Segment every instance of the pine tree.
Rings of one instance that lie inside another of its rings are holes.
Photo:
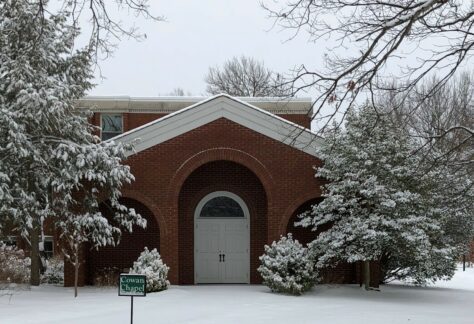
[[[79,246],[83,241],[93,242],[96,247],[117,242],[120,232],[117,226],[122,226],[130,231],[135,224],[145,226],[147,222],[133,211],[120,204],[120,188],[134,179],[128,166],[122,164],[127,147],[111,142],[101,142],[94,134],[95,128],[87,121],[91,114],[75,108],[74,101],[84,96],[91,87],[92,72],[91,68],[92,44],[83,49],[76,50],[74,43],[80,31],[68,24],[68,15],[62,12],[44,17],[38,24],[38,13],[46,2],[6,0],[0,3],[0,214],[2,218],[0,225],[8,221],[13,223],[24,238],[30,240],[32,261],[31,272],[31,284],[39,285],[38,254],[38,236],[43,222],[47,221],[62,228],[64,234],[74,238]],[[113,226],[99,211],[98,207],[101,200],[107,200],[115,212]]]
[[[453,276],[456,261],[468,237],[472,236],[472,215],[467,212],[473,198],[472,181],[458,175],[445,167],[439,168],[425,167],[420,154],[416,154],[412,138],[392,127],[389,117],[367,106],[348,114],[345,129],[336,128],[327,132],[325,140],[319,151],[319,155],[324,161],[324,166],[318,169],[316,175],[330,181],[324,187],[324,200],[309,212],[303,215],[299,225],[311,227],[315,230],[324,225],[330,225],[329,230],[323,232],[308,246],[317,260],[317,267],[332,266],[342,261],[351,263],[361,261],[366,265],[366,273],[370,273],[369,265],[371,260],[381,262],[385,272],[383,277],[412,278],[418,283]],[[368,290],[370,278],[366,275],[366,287]]]

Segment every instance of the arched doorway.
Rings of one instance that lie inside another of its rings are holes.
[[[250,214],[247,206],[241,198],[233,193],[226,191],[215,191],[205,196],[198,204],[195,211],[194,247],[195,283],[249,283],[250,262],[250,239],[249,222]]]
[[[155,248],[160,251],[160,233],[159,226],[153,213],[142,203],[134,199],[125,198],[120,198],[120,202],[129,208],[133,208],[139,214],[147,220],[147,227],[143,229],[134,225],[132,233],[122,229],[120,243],[116,246],[106,246],[96,250],[92,250],[87,253],[86,265],[87,269],[87,284],[99,284],[98,280],[103,280],[102,276],[116,276],[120,273],[126,271],[131,267],[146,246],[150,251]],[[112,219],[112,211],[108,208],[107,203],[101,203],[100,208],[101,212],[106,216],[110,222]]]
[[[186,179],[181,187],[178,204],[179,254],[179,284],[210,283],[260,283],[261,279],[257,271],[259,264],[259,256],[263,254],[264,246],[267,242],[267,198],[265,190],[258,177],[248,168],[241,164],[224,160],[219,160],[206,163],[193,171]],[[199,265],[196,257],[202,248],[197,248],[200,225],[204,226],[203,231],[214,231],[210,239],[199,244],[214,244],[214,249],[207,247],[209,255],[199,254],[200,258],[206,258],[218,264],[210,265],[203,264]],[[230,263],[229,252],[222,245],[235,243],[235,249],[244,249],[248,256],[241,261],[235,261],[240,269],[235,265],[234,269],[229,268]],[[221,215],[214,221],[209,217],[200,217],[208,201],[211,208],[203,212],[222,213],[226,209],[241,213],[245,216],[231,219]],[[235,230],[235,237],[229,242],[220,239],[221,231],[229,231]],[[235,270],[235,274],[223,275],[220,269],[227,264],[229,270]],[[207,270],[203,268],[198,270],[197,266],[208,266]],[[227,225],[227,230],[221,227]]]

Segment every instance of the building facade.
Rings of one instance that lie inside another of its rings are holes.
[[[116,247],[107,247],[94,252],[84,248],[84,264],[80,270],[80,284],[94,284],[98,274],[112,268],[120,272],[127,270],[145,247],[158,249],[164,261],[170,267],[169,278],[172,284],[225,283],[261,283],[258,273],[259,257],[264,252],[264,246],[289,232],[305,244],[317,235],[309,230],[294,227],[297,215],[321,199],[321,186],[325,180],[314,177],[315,169],[322,164],[315,153],[315,148],[321,140],[310,131],[311,100],[307,99],[234,98],[224,94],[209,98],[160,98],[152,99],[91,97],[80,101],[79,106],[91,109],[94,113],[92,120],[95,125],[100,126],[102,138],[127,143],[134,142],[135,149],[126,160],[136,180],[124,188],[122,202],[135,210],[148,220],[147,229],[134,229],[133,233],[123,233],[121,243]],[[349,283],[357,281],[359,271],[355,265],[346,265],[326,271],[326,281]],[[68,265],[65,272],[65,285],[73,285],[73,271]],[[104,203],[103,213],[109,213]]]

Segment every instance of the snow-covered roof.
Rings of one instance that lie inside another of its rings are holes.
[[[135,150],[128,155],[132,155],[209,123],[220,118],[224,118],[264,135],[312,155],[316,156],[315,149],[322,139],[310,130],[267,111],[243,101],[225,94],[220,94],[201,101],[146,124],[131,130],[111,139],[123,143],[129,143],[138,139],[138,143],[135,144]]]
[[[207,99],[208,97],[175,96],[159,97],[141,97],[119,96],[89,96],[77,101],[79,108],[84,108],[89,109],[95,112],[140,113],[171,113],[182,109]],[[240,100],[270,112],[278,114],[303,114],[311,116],[312,103],[311,98],[288,98],[266,97],[236,97]]]

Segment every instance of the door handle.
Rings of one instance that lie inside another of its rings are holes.
[[[222,262],[222,254],[219,254],[219,262]]]
[[[221,261],[225,262],[225,254],[221,255],[223,256],[223,260]]]

